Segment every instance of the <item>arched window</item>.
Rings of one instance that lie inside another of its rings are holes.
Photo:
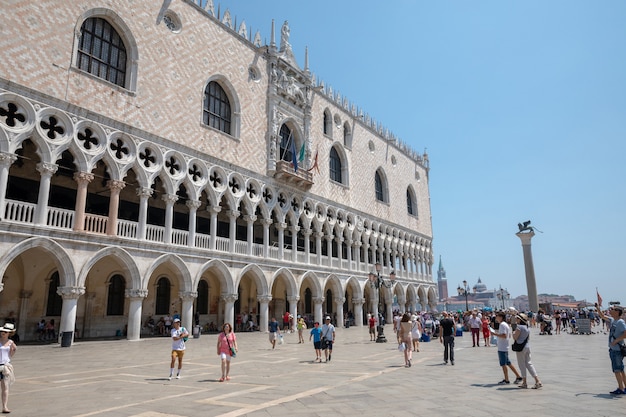
[[[292,150],[291,141],[296,140],[293,138],[291,130],[284,123],[280,130],[280,155],[282,160],[289,161],[291,162],[293,159],[293,154]]]
[[[334,147],[330,149],[329,161],[330,175],[330,179],[339,183],[343,183],[342,178],[342,164],[341,159],[336,149]]]
[[[413,215],[416,216],[417,214],[417,206],[415,197],[410,187],[408,188],[407,189],[406,195],[407,201],[407,211],[409,215]]]
[[[329,110],[325,108],[323,116],[323,131],[324,135],[331,135],[332,133],[332,117]]]
[[[345,122],[343,128],[343,135],[344,145],[345,147],[350,149],[352,146],[352,132],[350,126],[348,122]]]
[[[333,301],[332,292],[329,288],[326,292],[326,313],[328,314],[332,314],[333,312]]]
[[[60,316],[62,311],[62,305],[63,301],[61,296],[56,292],[60,284],[60,279],[58,271],[55,271],[52,275],[50,279],[48,290],[48,296],[46,310],[46,316]]]
[[[158,280],[156,292],[156,299],[155,314],[159,315],[163,314],[164,315],[170,313],[170,297],[171,285],[169,279],[163,277]]]
[[[312,305],[312,292],[310,288],[306,288],[305,292],[304,301],[304,306],[305,314],[310,314],[313,312]]]
[[[209,288],[208,283],[204,280],[200,280],[197,291],[198,295],[196,301],[196,310],[198,314],[208,314],[209,312],[208,308],[209,304]]]
[[[231,134],[231,119],[232,115],[230,102],[226,93],[222,87],[216,81],[211,81],[207,86],[204,93],[203,120],[205,124],[228,134]]]
[[[118,274],[113,276],[110,280],[109,284],[107,306],[107,315],[124,315],[125,284],[125,279],[120,275]]]
[[[77,67],[82,70],[121,87],[125,87],[126,83],[127,54],[124,42],[120,36],[110,23],[103,19],[96,17],[85,19],[80,30],[80,37],[77,58]]]
[[[385,186],[383,178],[380,172],[376,170],[375,177],[375,191],[377,201],[386,202],[386,199]]]

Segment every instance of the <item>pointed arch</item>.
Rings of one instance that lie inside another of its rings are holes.
[[[203,104],[203,125],[211,127],[221,131],[235,138],[239,138],[240,134],[240,127],[241,103],[234,87],[225,75],[217,74],[208,79],[204,87]]]
[[[102,259],[110,256],[119,260],[123,267],[122,272],[130,278],[131,282],[131,288],[136,289],[145,289],[147,284],[141,282],[141,274],[137,265],[133,257],[125,250],[117,246],[113,246],[111,247],[105,247],[94,254],[83,266],[80,271],[77,282],[79,286],[85,286],[88,274],[96,263]]]
[[[173,265],[177,270],[179,274],[178,276],[180,280],[181,287],[183,291],[194,291],[195,289],[192,285],[192,281],[190,273],[185,263],[178,255],[172,254],[164,254],[156,259],[149,267],[144,276],[145,277],[144,282],[147,290],[147,285],[154,271],[161,265],[169,263]]]

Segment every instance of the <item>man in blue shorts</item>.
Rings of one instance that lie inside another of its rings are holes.
[[[521,383],[523,379],[518,371],[510,361],[508,356],[509,340],[511,337],[511,332],[510,327],[506,322],[506,313],[502,311],[496,313],[496,321],[499,325],[498,330],[490,329],[491,333],[497,337],[497,347],[500,366],[502,367],[504,378],[499,384],[509,384],[510,382],[508,375],[508,368],[510,368],[516,376],[514,383],[516,384]]]
[[[321,338],[321,329],[319,326],[319,322],[316,321],[313,327],[310,332],[309,342],[313,337],[314,348],[316,353],[316,357],[315,362],[321,362],[321,351],[322,347]]]
[[[618,384],[618,388],[609,393],[613,395],[622,395],[626,394],[626,375],[624,371],[622,348],[625,342],[626,336],[626,322],[622,319],[623,309],[621,306],[614,306],[609,309],[610,317],[605,316],[596,302],[595,306],[601,319],[606,321],[610,324],[609,337],[609,354],[613,371]]]

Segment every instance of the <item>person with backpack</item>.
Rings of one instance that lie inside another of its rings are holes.
[[[178,359],[178,367],[176,379],[180,379],[184,353],[185,349],[185,342],[189,335],[188,331],[182,326],[179,318],[173,320],[173,328],[171,329],[172,345],[171,359],[169,379],[170,381],[172,379],[175,367],[176,360]]]

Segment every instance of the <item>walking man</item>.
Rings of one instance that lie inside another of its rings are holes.
[[[440,322],[439,338],[444,347],[444,364],[448,364],[448,358],[450,359],[451,365],[454,365],[454,349],[455,327],[455,322],[445,310],[442,314],[443,318]]]
[[[622,306],[614,306],[609,309],[610,318],[604,315],[597,303],[595,305],[600,317],[610,325],[609,336],[609,354],[611,361],[613,371],[618,384],[618,388],[609,393],[613,395],[622,395],[626,394],[626,376],[624,369],[622,349],[626,335],[626,324],[622,318],[623,310]]]
[[[328,362],[331,360],[333,345],[335,338],[335,327],[332,325],[330,316],[325,317],[325,323],[322,327],[321,338],[322,336],[322,348],[324,349],[325,357],[325,361]]]
[[[176,318],[173,322],[173,327],[171,330],[172,343],[171,362],[170,369],[169,380],[171,380],[174,372],[175,367],[176,359],[178,359],[178,367],[176,379],[180,379],[180,374],[181,372],[185,347],[184,339],[190,335],[185,328],[181,326],[180,319]]]
[[[468,321],[469,326],[471,331],[473,347],[479,346],[481,324],[482,326],[481,319],[477,315],[477,311],[473,311]]]
[[[278,336],[280,333],[279,325],[275,318],[272,318],[269,324],[269,340],[272,345],[272,349],[275,349],[275,347]]]
[[[508,374],[508,369],[509,367],[516,376],[514,383],[517,384],[523,382],[523,379],[518,371],[510,361],[508,356],[509,340],[511,336],[511,331],[510,327],[505,320],[506,316],[505,312],[499,311],[501,312],[496,313],[496,322],[499,324],[498,331],[491,329],[491,333],[497,337],[497,347],[500,366],[502,367],[504,378],[499,384],[509,384],[510,382]]]

